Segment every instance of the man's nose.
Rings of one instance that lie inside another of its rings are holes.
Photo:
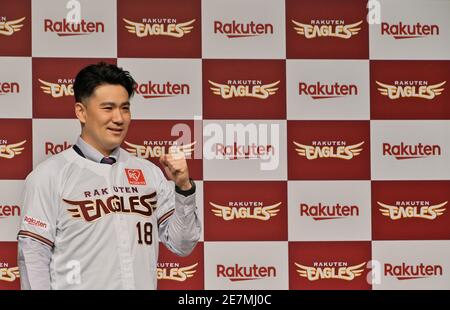
[[[121,110],[117,108],[118,109],[114,109],[113,113],[113,117],[112,121],[115,123],[119,123],[119,124],[123,123],[123,116]]]

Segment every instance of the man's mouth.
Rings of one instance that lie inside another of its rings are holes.
[[[113,132],[114,133],[120,133],[124,130],[123,129],[111,128],[106,128],[109,130]]]

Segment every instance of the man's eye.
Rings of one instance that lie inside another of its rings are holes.
[[[105,107],[102,109],[108,110],[112,110],[112,107]]]
[[[124,110],[130,110],[130,107],[123,107]]]

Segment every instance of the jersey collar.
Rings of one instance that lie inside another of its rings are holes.
[[[81,151],[85,158],[86,158],[97,163],[101,163],[100,162],[104,156],[104,155],[92,146],[86,142],[79,136],[76,142],[76,144]],[[120,152],[120,148],[118,147],[113,150],[109,156],[109,157],[116,159],[116,163],[118,161]]]

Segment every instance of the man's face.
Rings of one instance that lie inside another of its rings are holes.
[[[81,136],[85,141],[97,149],[105,156],[109,155],[112,150],[120,145],[124,139],[127,133],[131,118],[130,109],[129,96],[125,88],[120,85],[105,84],[96,87],[94,93],[82,103],[76,103],[75,108],[78,119],[84,124]]]

